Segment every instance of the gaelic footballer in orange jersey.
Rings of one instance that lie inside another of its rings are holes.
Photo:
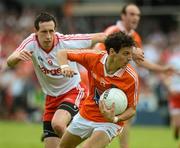
[[[109,26],[104,32],[104,34],[105,32],[107,36],[108,35],[119,32],[120,31],[126,32],[126,31],[125,27],[124,27],[122,22],[120,21],[118,21],[116,25]],[[137,47],[142,48],[142,40],[140,36],[136,31],[132,29],[129,33],[126,33],[131,36],[132,36],[135,41]],[[106,50],[105,47],[104,43],[99,43],[95,45],[95,49],[97,49]]]
[[[89,96],[84,100],[79,112],[74,118],[62,138],[60,143],[60,147],[67,146],[69,142],[75,137],[82,140],[78,141],[74,141],[73,145],[76,146],[85,139],[88,138],[88,140],[84,142],[84,147],[91,145],[95,143],[99,143],[94,147],[104,147],[116,136],[122,131],[122,127],[125,121],[131,118],[135,114],[136,110],[136,106],[138,101],[139,89],[139,84],[138,75],[129,63],[132,58],[132,49],[135,44],[133,38],[121,32],[118,32],[107,37],[105,43],[107,52],[103,51],[93,50],[75,50],[77,51],[69,50],[59,51],[57,55],[60,66],[62,69],[63,76],[72,77],[74,71],[69,67],[67,66],[68,62],[67,59],[74,61],[82,65],[86,68],[88,72],[89,84]],[[100,96],[105,90],[114,87],[118,88],[124,91],[127,96],[128,100],[128,106],[125,112],[119,115],[115,116],[113,104],[111,108],[107,108],[104,103],[103,100],[99,101]]]
[[[102,115],[99,110],[98,104],[100,96],[106,89],[114,87],[120,88],[122,90],[126,93],[128,100],[128,107],[134,107],[136,106],[138,101],[139,87],[138,75],[129,63],[125,67],[118,70],[114,73],[113,74],[109,74],[106,69],[105,62],[107,60],[108,54],[105,52],[101,52],[90,50],[82,50],[76,51],[78,50],[75,51],[69,51],[67,54],[69,60],[74,61],[81,64],[82,65],[88,70],[89,76],[89,89],[90,87],[89,93],[90,91],[89,97],[84,100],[82,108],[80,109],[80,113],[84,118],[97,122],[107,122],[107,121]],[[119,122],[120,125],[123,125],[123,122]]]
[[[139,9],[136,5],[132,4],[126,4],[128,5],[124,6],[121,12],[120,18],[122,19],[116,22],[116,24],[110,26],[105,29],[104,32],[107,36],[108,35],[121,31],[132,37],[134,37],[133,38],[135,42],[137,47],[142,48],[142,40],[139,34],[135,31],[139,23],[141,13]],[[95,45],[94,49],[98,49],[105,50],[105,45],[103,43],[99,43]]]

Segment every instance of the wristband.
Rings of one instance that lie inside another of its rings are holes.
[[[116,115],[113,120],[113,123],[117,123],[119,119]]]
[[[62,65],[60,67],[61,69],[69,67],[69,65],[67,64]]]

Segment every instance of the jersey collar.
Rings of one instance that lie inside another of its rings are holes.
[[[125,71],[126,67],[124,68],[119,69],[119,70],[112,74],[108,74],[105,67],[105,63],[108,56],[108,55],[106,52],[101,59],[100,62],[103,64],[104,74],[106,76],[112,77],[116,76],[117,77],[121,77]]]

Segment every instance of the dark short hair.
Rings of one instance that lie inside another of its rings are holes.
[[[126,14],[126,10],[128,6],[133,5],[137,7],[138,7],[136,4],[132,3],[127,3],[129,4],[125,4],[122,8],[121,12],[121,16],[122,14]]]
[[[108,36],[105,41],[105,44],[107,52],[109,53],[110,48],[113,48],[116,53],[118,53],[121,48],[130,47],[131,47],[135,46],[135,42],[133,38],[131,36],[127,35],[123,32],[116,32],[118,33],[114,33]]]
[[[53,21],[55,25],[56,28],[57,23],[55,17],[52,15],[46,12],[41,12],[36,18],[34,22],[34,28],[35,26],[36,30],[39,30],[39,23],[42,22],[40,23],[45,22]]]

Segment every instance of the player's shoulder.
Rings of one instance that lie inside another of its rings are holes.
[[[134,31],[132,35],[137,44],[138,47],[142,47],[142,40],[140,35],[135,31]]]
[[[104,32],[109,35],[110,34],[117,32],[121,31],[120,30],[117,25],[110,25],[112,26],[107,27]]]
[[[34,44],[36,41],[36,34],[34,33],[29,34],[31,35],[26,36],[24,40],[23,40],[21,44],[24,46]]]
[[[36,40],[36,34],[35,33],[31,33],[30,35],[25,36],[25,40]]]

